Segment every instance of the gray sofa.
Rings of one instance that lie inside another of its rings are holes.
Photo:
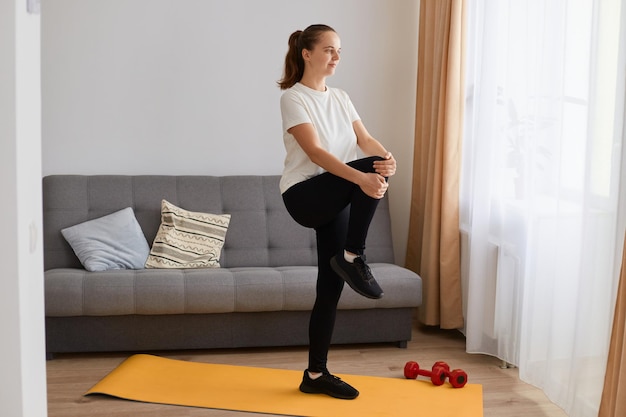
[[[43,201],[46,337],[48,353],[106,351],[137,351],[302,345],[308,344],[308,322],[315,295],[316,257],[314,232],[296,224],[285,210],[278,188],[279,176],[100,176],[54,175],[43,178]],[[112,270],[101,272],[87,272],[61,234],[61,229],[129,207],[133,211],[150,246],[161,222],[160,203],[163,198],[189,211],[232,214],[220,260],[221,268]],[[413,310],[421,304],[423,282],[417,274],[394,264],[388,202],[385,197],[381,202],[370,229],[366,251],[369,265],[386,293],[381,300],[373,300],[357,295],[346,285],[340,301],[333,343],[340,344],[392,342],[404,347],[411,336]]]

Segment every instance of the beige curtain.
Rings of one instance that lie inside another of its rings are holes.
[[[626,301],[626,240],[625,242],[615,310],[613,326],[603,392],[598,417],[609,417],[626,416]]]
[[[419,311],[419,320],[426,325],[438,325],[443,328],[459,328],[463,326],[460,268],[459,205],[459,184],[464,101],[464,84],[466,0],[421,0],[420,5],[416,126],[413,168],[412,192],[406,266],[419,274],[423,280],[423,304]]]

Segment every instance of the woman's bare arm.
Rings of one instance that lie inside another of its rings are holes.
[[[372,156],[380,156],[384,158],[384,161],[374,161],[374,167],[376,172],[385,177],[389,177],[395,174],[396,170],[396,161],[392,154],[385,149],[383,145],[368,132],[361,120],[357,120],[352,124],[357,137],[357,144],[362,151],[367,155]]]
[[[365,173],[351,167],[340,160],[321,146],[317,133],[313,125],[309,123],[305,123],[291,127],[288,131],[293,136],[312,162],[331,173],[358,185],[362,189],[364,193],[373,198],[382,198],[387,188],[387,183],[382,175],[374,173]]]

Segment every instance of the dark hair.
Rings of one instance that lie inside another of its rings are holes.
[[[302,54],[302,49],[312,50],[319,41],[320,36],[324,33],[330,31],[335,32],[335,30],[329,26],[321,24],[315,24],[306,28],[304,31],[298,30],[291,34],[288,42],[289,48],[285,58],[285,65],[282,79],[277,82],[282,91],[291,87],[301,80],[304,73],[304,61]]]

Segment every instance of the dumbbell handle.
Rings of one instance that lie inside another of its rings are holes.
[[[466,385],[468,378],[466,372],[460,369],[455,369],[451,371],[449,365],[445,362],[441,361],[435,362],[431,371],[420,369],[418,362],[411,361],[406,363],[404,371],[405,377],[409,379],[416,379],[418,375],[429,377],[434,385],[442,385],[447,377],[453,388],[461,388]]]
[[[420,368],[418,362],[410,361],[406,363],[404,370],[404,374],[407,379],[415,379],[419,376],[424,376],[429,378],[433,384],[438,386],[444,384],[446,377],[446,373],[444,368],[434,366],[431,371]]]

